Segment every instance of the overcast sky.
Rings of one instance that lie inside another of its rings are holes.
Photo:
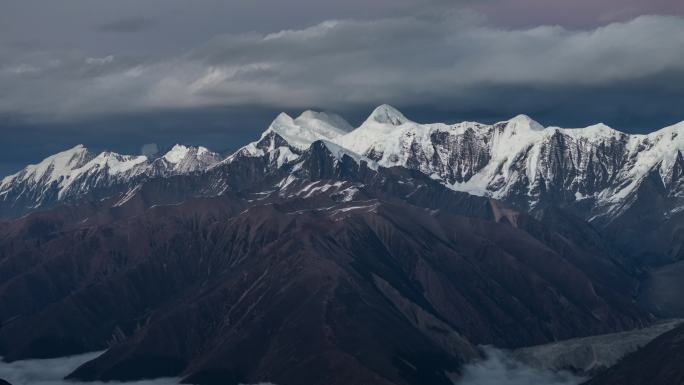
[[[310,108],[338,112],[356,124],[379,103],[393,104],[415,121],[498,121],[523,112],[545,124],[578,127],[601,121],[624,131],[647,132],[684,119],[684,1],[676,0],[160,0],[2,0],[0,12],[0,176],[54,152],[82,143],[94,148],[137,153],[143,144],[154,142],[164,146],[178,142],[204,145],[216,150],[232,150],[257,136],[281,110],[294,114]]]

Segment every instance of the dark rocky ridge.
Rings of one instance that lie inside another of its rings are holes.
[[[642,180],[626,179],[624,171],[635,165],[638,153],[657,144],[647,137],[634,150],[627,135],[613,132],[596,143],[555,129],[540,145],[537,156],[531,147],[512,158],[513,178],[490,184],[493,192],[506,188],[501,201],[455,192],[440,183],[465,183],[492,161],[491,142],[511,128],[501,124],[467,129],[460,135],[433,132],[428,147],[414,139],[403,167],[377,168],[385,154],[374,149],[361,157],[328,142],[316,141],[306,150],[290,146],[276,131],[269,131],[251,147],[242,150],[210,169],[178,175],[148,174],[113,180],[89,174],[79,185],[93,185],[62,201],[66,204],[0,223],[0,354],[9,360],[33,357],[50,357],[108,348],[107,353],[77,369],[70,377],[89,380],[122,380],[179,375],[189,382],[202,384],[271,381],[281,384],[446,384],[457,376],[463,363],[477,356],[476,344],[516,347],[640,327],[652,319],[634,303],[643,270],[682,259],[682,183],[684,159],[679,151],[672,165],[655,164]],[[663,355],[667,370],[653,377],[656,384],[676,383],[682,379],[678,366],[680,331],[664,336],[595,380],[595,384],[641,384],[659,369],[657,362]],[[617,206],[602,206],[592,193],[636,181],[636,186]],[[0,215],[22,215],[35,195],[20,195],[25,201],[0,204]],[[543,166],[533,179],[527,179],[525,168],[536,155]],[[647,364],[642,378],[632,370],[641,359]],[[44,209],[61,202],[50,198]]]
[[[380,106],[369,118],[372,122],[392,126],[388,132],[405,130],[396,149],[383,147],[391,137],[379,136],[344,143],[352,149],[386,166],[399,166],[422,172],[450,185],[480,181],[477,188],[457,186],[453,188],[492,195],[522,211],[540,212],[560,207],[573,215],[590,222],[636,264],[648,267],[682,260],[684,213],[680,210],[684,205],[684,159],[680,131],[684,130],[684,124],[668,127],[648,135],[629,135],[600,124],[576,130],[543,127],[524,115],[492,125],[473,123],[435,128],[430,125],[415,125],[390,106]],[[175,178],[163,165],[147,172],[110,176],[106,167],[81,175],[63,195],[59,196],[55,182],[46,186],[21,183],[0,189],[0,217],[15,217],[62,203],[79,204],[87,200],[94,202],[121,194],[158,176]],[[193,186],[186,183],[184,195],[214,196],[228,190],[241,190],[278,168],[285,153],[298,154],[303,150],[289,145],[274,129],[270,128],[252,148],[265,153],[258,157],[244,148],[229,158],[240,162],[223,161],[216,167],[195,169]],[[77,151],[75,162],[81,165],[96,156],[86,151]],[[344,131],[349,129],[348,124],[336,118],[324,124],[341,124]],[[317,120],[315,113],[309,113],[307,119]],[[115,158],[126,158],[116,154],[108,154]],[[661,159],[653,152],[666,154]]]
[[[645,324],[650,319],[631,302],[637,283],[619,256],[587,224],[560,211],[551,211],[540,221],[489,199],[451,191],[419,172],[400,168],[372,170],[366,162],[332,153],[324,142],[316,142],[294,163],[274,171],[268,167],[271,156],[247,157],[215,169],[212,179],[193,175],[147,180],[131,196],[72,207],[62,207],[34,214],[0,226],[0,353],[8,359],[55,356],[109,347],[107,353],[78,369],[71,377],[83,379],[121,380],[162,376],[184,376],[188,382],[207,384],[270,381],[280,384],[448,384],[463,363],[477,355],[473,343],[513,347],[631,328]],[[208,196],[192,198],[199,191]]]

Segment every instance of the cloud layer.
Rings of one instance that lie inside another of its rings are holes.
[[[18,361],[11,363],[7,363],[0,361],[0,378],[10,382],[13,385],[70,385],[79,384],[72,381],[67,381],[63,378],[86,362],[93,359],[103,352],[94,352],[80,355],[50,359],[39,359]],[[175,385],[179,383],[181,379],[167,378],[162,379],[146,380],[126,382],[115,382],[115,384],[122,385]],[[114,384],[111,382],[107,383],[99,382],[88,382],[82,384],[95,385],[99,385]],[[261,383],[253,385],[275,385],[268,383]]]
[[[73,385],[73,382],[63,380],[63,378],[84,363],[98,356],[102,352],[53,359],[17,361],[12,363],[7,363],[0,361],[0,379],[4,379],[14,385]],[[158,380],[152,380],[121,383],[119,385],[174,385],[178,383],[179,379],[160,379]],[[91,382],[90,385],[103,385],[106,383],[96,382]]]
[[[555,373],[550,371],[532,368],[522,364],[510,357],[506,352],[492,348],[486,348],[487,360],[471,364],[465,366],[462,378],[455,385],[577,385],[586,379],[574,376],[568,373]],[[4,379],[15,385],[71,385],[75,383],[63,380],[63,378],[84,363],[98,356],[102,352],[97,352],[74,356],[51,359],[18,361],[11,363],[0,362],[0,379]],[[157,379],[151,380],[118,383],[122,385],[176,385],[180,379]],[[105,385],[105,383],[91,381],[90,385]],[[264,383],[256,385],[274,385]]]
[[[465,366],[462,379],[455,385],[578,385],[587,379],[578,377],[566,372],[557,373],[547,370],[538,369],[527,366],[513,359],[504,351],[492,348],[486,348],[487,359],[477,363],[470,364]]]
[[[143,144],[155,142],[163,147],[180,142],[223,150],[234,149],[256,137],[281,110],[295,115],[306,109],[327,109],[341,114],[357,124],[379,103],[393,104],[417,122],[477,120],[489,123],[525,113],[547,125],[575,127],[604,122],[623,131],[646,132],[683,120],[684,90],[684,17],[675,16],[684,5],[673,0],[655,0],[646,5],[635,0],[577,0],[582,14],[564,27],[553,25],[561,14],[571,14],[555,2],[539,0],[351,0],[343,2],[330,0],[258,0],[247,2],[200,0],[201,6],[182,0],[121,0],[114,3],[101,0],[73,0],[70,7],[39,0],[10,0],[0,13],[0,128],[3,147],[0,153],[0,176],[12,172],[53,153],[81,142],[93,148],[133,153]],[[532,21],[515,14],[533,10],[539,14]],[[632,16],[649,11],[674,14],[670,16]]]
[[[495,28],[476,14],[453,11],[439,14],[366,20],[327,21],[307,28],[268,34],[248,33],[221,35],[190,51],[154,60],[138,56],[116,55],[90,56],[82,52],[30,52],[12,57],[1,57],[0,78],[0,112],[48,119],[172,108],[257,105],[277,109],[303,109],[313,106],[342,110],[388,102],[408,106],[429,105],[440,109],[462,104],[474,109],[491,102],[486,95],[496,93],[491,90],[524,90],[560,92],[582,89],[608,90],[618,89],[650,79],[649,84],[660,82],[659,92],[681,96],[683,92],[666,80],[684,73],[684,18],[672,16],[646,16],[589,30],[568,30],[554,25],[520,29]],[[108,27],[120,30],[142,27],[141,20],[126,20]]]

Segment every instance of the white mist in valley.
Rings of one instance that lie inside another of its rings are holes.
[[[464,367],[463,375],[456,385],[577,385],[587,380],[586,378],[576,376],[568,372],[555,372],[550,370],[534,368],[514,359],[508,352],[488,347],[485,348],[486,358],[487,359],[469,364]]]
[[[178,385],[181,379],[177,378],[170,378],[124,382],[77,382],[64,380],[65,376],[72,372],[81,365],[95,358],[104,352],[95,352],[80,355],[50,359],[40,359],[16,361],[11,363],[4,362],[0,360],[0,379],[4,379],[13,385],[77,385],[79,384],[88,385]],[[261,383],[253,385],[275,385],[268,383]]]
[[[558,372],[530,367],[512,358],[510,354],[504,351],[489,347],[485,349],[487,359],[464,366],[463,376],[455,385],[577,385],[587,379],[566,372]],[[13,385],[74,385],[74,382],[64,380],[64,377],[84,363],[97,357],[102,352],[97,352],[68,357],[50,359],[17,361],[12,363],[0,362],[0,379],[5,379]],[[160,379],[136,381],[116,384],[121,385],[175,385],[181,381],[177,378]],[[94,385],[106,385],[101,382],[91,382],[83,384]]]
[[[103,352],[96,352],[73,356],[50,359],[41,359],[17,361],[8,363],[0,361],[0,379],[4,379],[14,385],[74,385],[74,381],[65,381],[64,377],[86,362],[95,358]],[[116,383],[123,385],[173,385],[178,384],[179,379],[167,379],[149,380],[121,383]],[[90,382],[83,384],[94,385],[102,385],[105,383],[99,382]]]

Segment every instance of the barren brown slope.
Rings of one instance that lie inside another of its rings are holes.
[[[421,174],[399,169],[371,170],[347,157],[334,160],[324,146],[314,146],[299,166],[265,178],[262,187],[282,186],[267,193],[255,190],[236,195],[191,199],[179,203],[162,193],[164,205],[152,207],[156,194],[127,201],[132,209],[105,207],[84,221],[76,214],[66,221],[62,212],[48,211],[3,225],[0,247],[0,316],[0,353],[8,359],[54,356],[110,347],[105,354],[72,373],[72,378],[105,380],[181,376],[190,382],[207,384],[271,381],[280,384],[448,384],[463,363],[477,355],[472,345],[485,343],[513,347],[635,327],[648,321],[630,300],[636,282],[582,221],[561,227],[555,222],[541,222],[489,200],[450,191]],[[160,190],[143,188],[137,194]]]

